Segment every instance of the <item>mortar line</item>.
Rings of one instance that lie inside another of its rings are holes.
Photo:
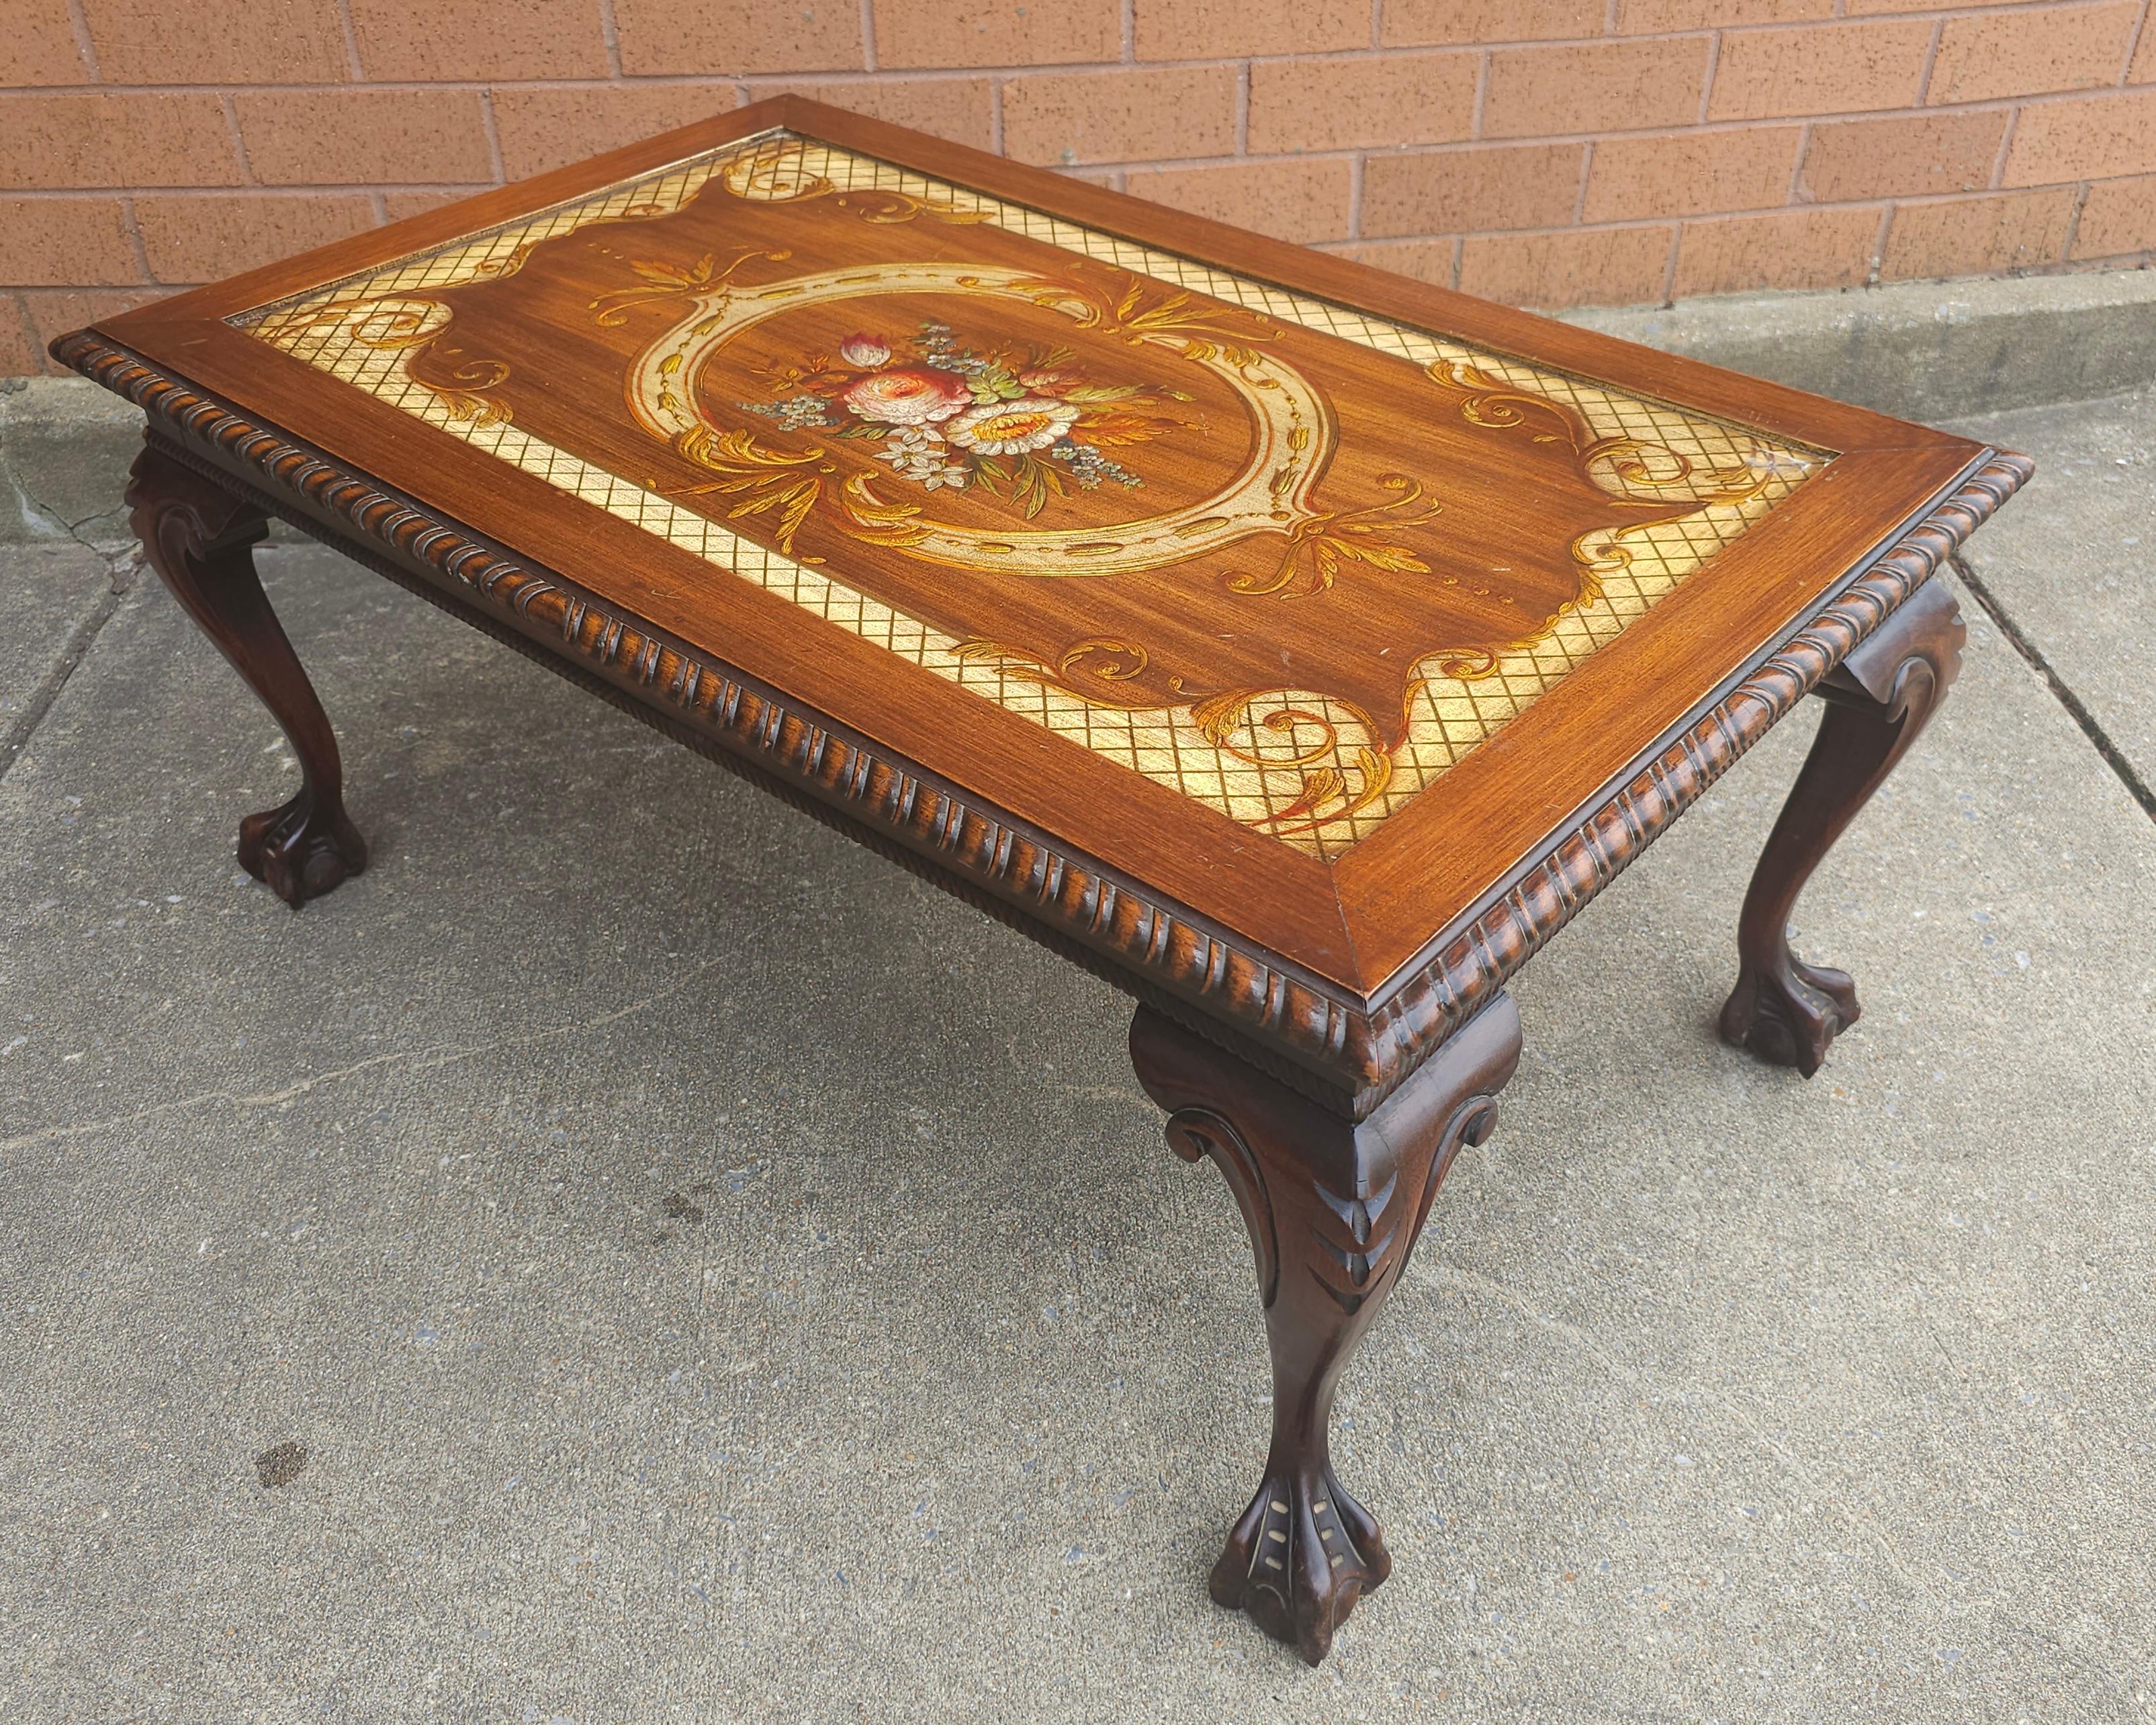
[[[67,0],[66,9],[71,30],[77,45],[79,59],[89,74],[90,85],[95,85],[102,84],[102,76],[82,0]]]
[[[356,85],[367,83],[355,26],[351,13],[350,0],[338,0],[336,11],[341,33],[341,39],[352,81]]]
[[[2001,603],[1958,551],[1949,557],[1950,566],[2010,644],[2042,679],[2127,792],[2153,821],[2156,821],[2156,790],[2144,781],[2098,720],[2060,676],[2035,644],[2007,615]]]
[[[614,0],[598,0],[598,17],[610,80],[619,82],[624,75],[617,23],[614,13]],[[865,13],[869,0],[863,0]]]

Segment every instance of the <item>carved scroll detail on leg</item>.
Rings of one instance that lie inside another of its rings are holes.
[[[1740,975],[1719,1020],[1722,1039],[1774,1063],[1794,1066],[1808,1078],[1818,1070],[1834,1038],[1861,1015],[1854,982],[1841,971],[1805,964],[1790,951],[1786,930],[1796,899],[1819,863],[1922,732],[1958,675],[1966,630],[1950,592],[1936,581],[1928,583],[1851,654],[1816,691],[1828,703],[1815,742],[1762,855],[1743,908],[1739,930]]]
[[[295,908],[364,870],[367,846],[341,805],[341,765],[333,731],[256,578],[250,552],[266,533],[266,519],[254,506],[199,475],[151,443],[136,460],[126,495],[131,523],[147,561],[177,599],[254,690],[289,739],[304,777],[299,793],[279,808],[244,818],[238,848],[239,863]]]
[[[1329,1420],[1337,1380],[1401,1274],[1451,1159],[1463,1142],[1484,1142],[1496,1120],[1495,1096],[1511,1076],[1521,1053],[1517,1012],[1501,993],[1362,1123],[1334,1116],[1149,1009],[1140,1008],[1132,1028],[1132,1059],[1143,1087],[1169,1113],[1168,1143],[1184,1160],[1212,1159],[1233,1191],[1252,1240],[1274,1371],[1273,1436],[1262,1480],[1210,1575],[1209,1591],[1222,1606],[1245,1610],[1265,1630],[1317,1664],[1358,1599],[1385,1580],[1392,1566],[1376,1521],[1337,1481],[1329,1458]]]
[[[1278,1274],[1278,1245],[1270,1197],[1255,1158],[1228,1120],[1209,1108],[1184,1108],[1171,1115],[1165,1131],[1170,1147],[1185,1160],[1194,1163],[1202,1157],[1210,1157],[1220,1170],[1243,1214],[1255,1260],[1262,1306],[1269,1310],[1276,1296]]]

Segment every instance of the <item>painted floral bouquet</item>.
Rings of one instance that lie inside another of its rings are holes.
[[[776,399],[737,405],[790,430],[821,429],[840,438],[880,440],[875,459],[927,490],[978,488],[1015,503],[1029,520],[1038,516],[1051,496],[1066,496],[1068,481],[1090,490],[1105,483],[1137,488],[1143,479],[1104,451],[1145,443],[1189,423],[1172,405],[1193,399],[1183,392],[1145,384],[1091,382],[1067,347],[981,351],[960,345],[949,326],[927,320],[908,343],[912,357],[901,361],[885,336],[858,332],[841,342],[837,356],[814,354],[803,365],[769,371]]]

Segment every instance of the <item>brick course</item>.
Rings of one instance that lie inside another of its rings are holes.
[[[1655,301],[1666,295],[2156,262],[2156,23],[2145,0],[0,0],[0,375],[42,367],[43,341],[85,319],[788,90],[1428,280],[1533,305]]]

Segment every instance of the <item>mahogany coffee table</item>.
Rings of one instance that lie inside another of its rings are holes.
[[[1318,1661],[1348,1612],[1391,1568],[1375,1521],[1334,1479],[1327,1441],[1336,1381],[1399,1278],[1453,1155],[1486,1139],[1522,1045],[1506,979],[1807,691],[1830,703],[1745,901],[1723,1037],[1810,1075],[1859,1009],[1850,978],[1795,959],[1784,926],[1812,869],[1924,725],[1955,675],[1964,628],[1937,567],[2031,471],[2023,457],[1438,290],[788,97],[778,99],[104,321],[54,343],[54,355],[147,411],[130,500],[149,562],[285,729],[304,773],[296,797],[242,824],[239,860],[295,906],[364,868],[331,729],[253,572],[249,550],[276,514],[1105,977],[1137,999],[1131,1054],[1178,1154],[1219,1167],[1248,1223],[1276,1378],[1271,1453],[1211,1579],[1212,1595]]]

